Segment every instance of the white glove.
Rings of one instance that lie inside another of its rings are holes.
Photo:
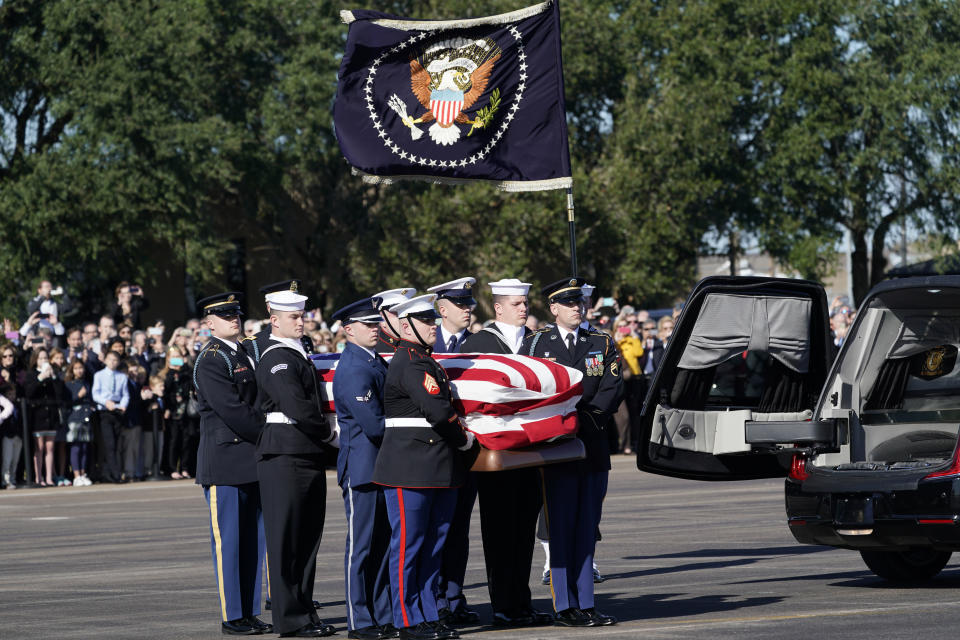
[[[461,451],[466,451],[472,448],[475,441],[475,437],[474,433],[470,431],[466,431],[465,434],[467,438],[466,443],[462,446],[457,448]]]

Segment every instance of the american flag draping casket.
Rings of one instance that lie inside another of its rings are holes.
[[[456,408],[467,428],[475,434],[481,445],[490,450],[514,449],[541,442],[547,442],[575,433],[577,428],[576,405],[582,394],[582,373],[575,369],[542,359],[516,355],[474,354],[434,354],[434,358],[445,368],[450,379]],[[324,412],[335,422],[332,384],[340,354],[319,354],[310,356],[318,372]]]

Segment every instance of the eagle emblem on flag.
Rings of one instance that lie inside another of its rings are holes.
[[[461,131],[458,125],[470,125],[467,137],[476,129],[488,126],[499,108],[500,98],[499,90],[494,89],[487,105],[477,111],[472,119],[466,113],[486,91],[491,73],[502,52],[500,47],[492,38],[474,39],[457,37],[442,40],[425,47],[410,58],[411,91],[426,112],[417,118],[408,115],[406,104],[397,94],[393,94],[386,104],[398,114],[411,133],[412,139],[417,140],[423,133],[418,124],[434,123],[428,128],[429,137],[438,145],[452,145],[460,139]]]

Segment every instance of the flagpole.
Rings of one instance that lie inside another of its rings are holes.
[[[570,248],[571,276],[578,277],[578,269],[576,251],[575,218],[573,193],[572,188],[566,188],[567,198],[568,230]]]

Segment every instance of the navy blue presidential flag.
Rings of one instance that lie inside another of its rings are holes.
[[[342,152],[355,171],[371,182],[390,182],[401,178],[453,183],[488,181],[507,191],[530,191],[572,187],[564,104],[558,8],[554,0],[502,15],[467,20],[417,21],[370,11],[343,11],[341,16],[350,25],[334,109],[335,130]]]

